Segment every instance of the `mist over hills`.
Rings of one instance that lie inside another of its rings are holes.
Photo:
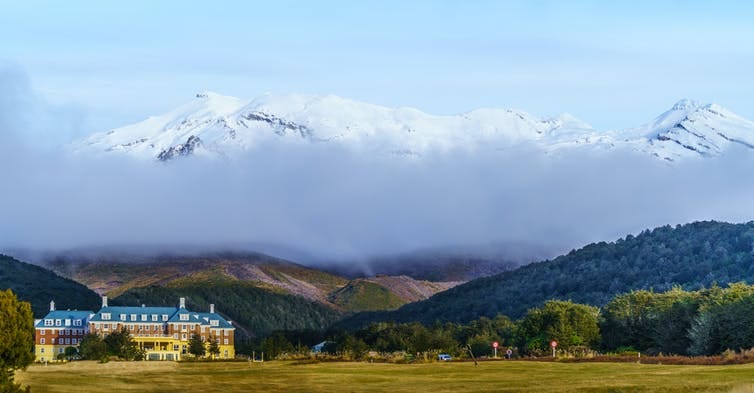
[[[717,105],[682,100],[642,126],[626,130],[600,131],[569,115],[538,117],[519,110],[484,109],[453,116],[434,116],[411,109],[392,109],[333,96],[265,95],[250,101],[204,92],[186,104],[166,114],[71,142],[62,150],[44,150],[22,136],[30,123],[55,124],[70,128],[61,112],[34,111],[34,116],[14,110],[3,110],[2,160],[17,169],[3,175],[14,191],[0,194],[0,250],[58,250],[134,244],[162,246],[173,253],[188,244],[195,250],[229,249],[278,255],[307,264],[340,266],[334,271],[350,276],[376,271],[370,263],[389,264],[392,255],[406,255],[422,250],[487,250],[448,253],[479,262],[491,254],[515,264],[553,257],[572,248],[661,225],[711,219],[738,222],[754,218],[754,206],[747,202],[754,196],[752,123]],[[416,274],[405,269],[393,269],[388,274]],[[515,245],[529,245],[523,254]]]

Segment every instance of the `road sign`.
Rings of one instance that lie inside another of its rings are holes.
[[[499,343],[497,342],[493,342],[492,345],[493,348],[497,348],[499,347]]]
[[[554,341],[551,341],[550,345],[552,348],[556,348],[558,345],[558,343],[557,342],[553,340]]]

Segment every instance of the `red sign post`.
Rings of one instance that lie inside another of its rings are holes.
[[[497,348],[499,347],[499,343],[497,341],[492,343],[492,346],[494,350],[494,358],[497,358]]]
[[[556,348],[558,345],[557,341],[553,340],[554,341],[551,341],[550,345],[552,348],[553,354],[553,358],[555,358],[556,354]]]

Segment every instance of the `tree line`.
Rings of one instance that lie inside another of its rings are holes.
[[[687,355],[716,355],[728,350],[738,351],[754,347],[754,285],[735,283],[725,287],[716,286],[690,291],[677,287],[664,292],[637,290],[615,296],[602,308],[570,301],[550,300],[540,306],[529,309],[522,318],[515,320],[503,315],[479,318],[468,323],[449,322],[421,323],[376,322],[355,330],[336,329],[324,333],[279,331],[253,342],[240,343],[239,353],[264,352],[269,358],[288,354],[308,354],[312,345],[325,340],[324,352],[350,359],[364,359],[370,351],[384,355],[399,352],[427,357],[433,354],[446,353],[456,356],[467,356],[469,349],[477,356],[489,356],[493,354],[492,342],[498,342],[501,350],[511,349],[515,356],[542,356],[551,353],[550,342],[557,341],[558,350],[578,355],[590,351],[609,353],[641,352],[650,355],[664,354]]]

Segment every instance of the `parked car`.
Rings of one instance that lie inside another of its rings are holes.
[[[452,357],[448,354],[439,354],[438,356],[438,360],[441,361],[451,361],[452,359]]]

